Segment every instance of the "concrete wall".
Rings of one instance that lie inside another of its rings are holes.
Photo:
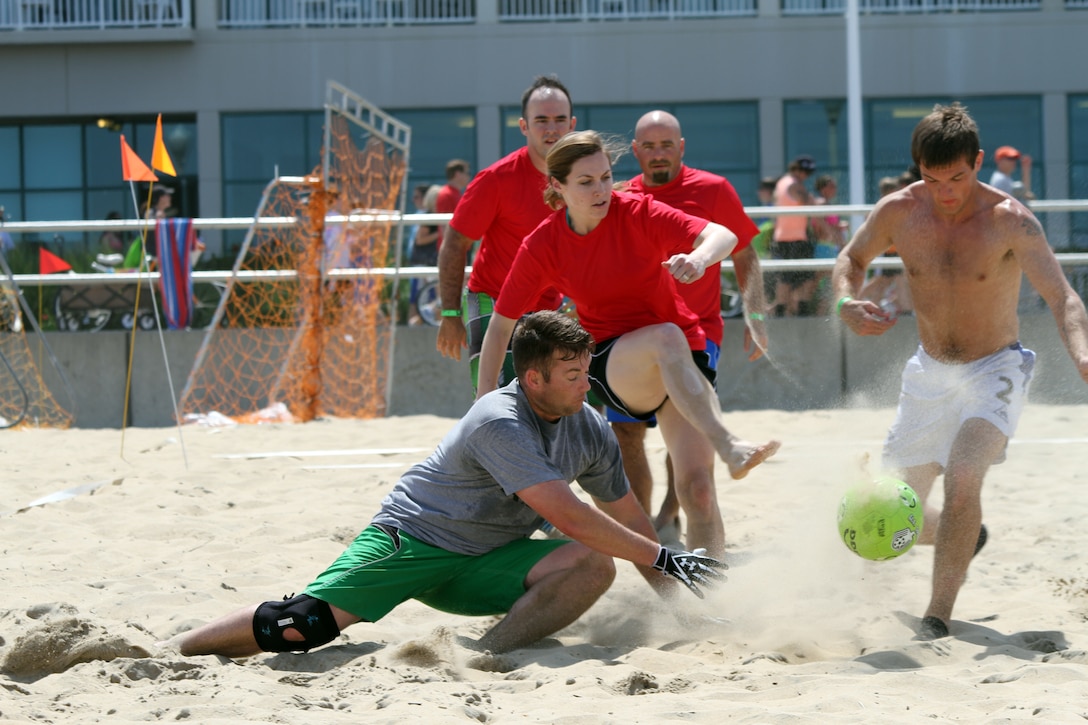
[[[918,343],[912,318],[906,318],[880,338],[860,338],[846,333],[836,320],[813,318],[770,321],[771,355],[751,363],[742,349],[743,327],[739,321],[727,321],[719,378],[719,395],[725,410],[775,409],[798,410],[851,406],[874,407],[895,405],[901,368]],[[56,332],[45,336],[75,391],[78,406],[76,426],[90,428],[121,427],[130,335],[120,332],[78,333]],[[442,358],[434,351],[435,327],[397,328],[390,415],[432,414],[457,418],[472,404],[466,359],[456,362]],[[1046,312],[1022,316],[1022,341],[1040,355],[1031,398],[1035,403],[1088,404],[1088,387],[1079,377],[1062,344],[1051,316]],[[134,354],[128,425],[142,427],[173,426],[172,404],[159,337],[154,333],[138,333]],[[179,397],[202,340],[203,332],[166,332],[165,347],[175,390]],[[60,390],[60,379],[54,371],[44,370],[44,377],[51,390]]]

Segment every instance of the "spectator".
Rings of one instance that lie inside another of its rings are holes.
[[[13,250],[15,245],[10,233],[3,229],[3,224],[6,220],[5,210],[4,206],[0,206],[0,254],[6,255],[8,252]]]
[[[1031,156],[1021,153],[1015,148],[1011,146],[1001,146],[994,153],[996,168],[990,178],[989,184],[1022,202],[1036,198],[1031,191],[1031,178],[1032,160]],[[1014,175],[1018,161],[1021,167],[1022,181],[1013,180]]]
[[[790,260],[811,259],[814,255],[814,245],[809,233],[809,217],[800,215],[780,215],[775,218],[775,228],[771,250],[771,259]],[[775,316],[795,317],[803,313],[808,314],[815,287],[815,273],[806,271],[785,271],[776,275],[775,298]],[[817,168],[813,157],[803,154],[791,162],[786,173],[777,182],[774,194],[775,205],[783,207],[811,206],[815,204],[815,199],[804,184]]]
[[[814,257],[820,259],[835,259],[845,243],[845,232],[849,224],[836,214],[820,218],[821,223],[812,230],[815,237]],[[815,201],[816,205],[829,205],[834,203],[838,188],[836,179],[827,173],[817,178],[814,185],[816,193]],[[816,273],[815,296],[813,302],[819,315],[826,314],[828,305],[830,272],[821,271]]]
[[[470,168],[468,162],[460,159],[453,159],[447,163],[445,172],[447,183],[441,187],[435,202],[434,213],[453,213],[470,180],[469,170]],[[440,248],[446,225],[442,225],[438,243]]]
[[[128,244],[125,233],[119,230],[107,230],[102,232],[99,238],[99,251],[104,254],[124,254],[127,250]],[[115,211],[110,211],[105,218],[107,220],[120,220],[121,216],[119,212]]]

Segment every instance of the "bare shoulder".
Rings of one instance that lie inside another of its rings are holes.
[[[1001,232],[1015,239],[1032,239],[1045,237],[1043,227],[1035,215],[1020,201],[1001,193],[994,193],[993,215],[994,223]]]
[[[874,206],[869,218],[872,224],[879,227],[897,227],[908,221],[916,214],[926,210],[928,200],[922,196],[913,192],[909,186],[882,197]]]

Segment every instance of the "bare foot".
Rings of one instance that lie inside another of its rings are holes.
[[[773,440],[761,446],[756,446],[735,442],[729,457],[726,461],[731,477],[736,480],[743,479],[754,468],[775,454],[781,445],[781,441]]]

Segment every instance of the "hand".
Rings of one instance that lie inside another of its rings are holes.
[[[651,567],[679,580],[700,599],[705,597],[697,585],[707,586],[716,582],[725,580],[725,576],[719,570],[728,568],[725,563],[705,555],[706,549],[697,549],[692,552],[674,552],[661,545],[658,557]]]
[[[661,263],[679,283],[691,283],[701,278],[705,272],[706,264],[696,257],[686,254],[678,254]]]
[[[436,348],[441,355],[459,361],[461,357],[461,348],[467,348],[467,332],[461,317],[442,317],[436,341]]]
[[[768,337],[764,323],[760,320],[753,320],[749,318],[745,327],[744,336],[743,348],[745,352],[749,353],[748,361],[755,361],[764,355],[767,349],[768,341]]]
[[[853,299],[844,303],[839,311],[839,315],[843,322],[855,333],[862,336],[873,336],[882,334],[896,323],[896,317],[891,315],[875,303],[867,300],[860,300]]]

